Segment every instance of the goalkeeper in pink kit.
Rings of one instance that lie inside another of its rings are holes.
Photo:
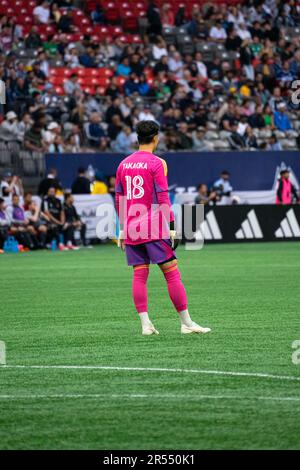
[[[158,144],[159,126],[153,121],[143,121],[138,123],[136,130],[139,144],[139,150],[123,160],[118,167],[116,178],[116,207],[120,223],[120,231],[118,246],[125,250],[128,265],[133,267],[133,276],[132,289],[133,301],[141,321],[143,335],[158,334],[148,315],[148,305],[147,282],[150,264],[157,264],[165,277],[170,298],[179,315],[181,322],[181,333],[208,333],[211,329],[201,327],[191,319],[188,310],[186,292],[178,269],[177,260],[174,249],[177,245],[174,217],[168,194],[167,167],[166,162],[153,154]]]

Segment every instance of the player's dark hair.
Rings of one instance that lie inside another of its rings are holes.
[[[159,130],[159,126],[156,122],[149,120],[145,120],[147,121],[142,121],[137,124],[136,129],[138,141],[139,144],[150,144],[155,136],[158,135]]]
[[[0,205],[6,201],[4,199],[0,197]]]
[[[69,200],[69,199],[72,195],[72,193],[70,192],[66,192],[64,195],[64,200],[65,202]]]

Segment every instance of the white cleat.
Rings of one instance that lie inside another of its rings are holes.
[[[207,327],[202,327],[197,324],[194,322],[193,321],[191,326],[187,326],[183,324],[181,326],[181,333],[184,334],[196,333],[201,334],[205,334],[211,332],[211,329]]]
[[[153,335],[159,335],[159,332],[157,331],[152,323],[150,323],[150,324],[143,328],[142,331],[142,335],[148,336]]]

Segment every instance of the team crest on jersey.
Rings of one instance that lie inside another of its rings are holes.
[[[131,162],[127,163],[123,163],[123,169],[147,169],[147,163],[141,162]]]

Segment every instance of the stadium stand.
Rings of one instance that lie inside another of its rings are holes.
[[[155,119],[161,126],[160,151],[171,151],[296,150],[300,146],[298,93],[296,80],[300,78],[300,2],[275,0],[219,0],[212,3],[204,0],[168,0],[115,1],[81,0],[0,0],[0,78],[1,82],[0,127],[0,167],[26,179],[26,188],[31,187],[28,178],[41,178],[45,174],[44,153],[110,152],[128,153],[136,148],[135,124],[142,119]]]
[[[125,2],[118,0],[109,2],[68,0],[64,1],[0,0],[0,79],[6,84],[6,106],[0,105],[0,138],[1,152],[0,165],[4,167],[16,165],[18,170],[29,174],[43,167],[42,163],[36,165],[36,155],[46,152],[109,151],[121,148],[123,152],[131,151],[136,146],[135,125],[140,118],[150,116],[161,124],[162,134],[160,150],[294,150],[299,148],[299,108],[293,82],[300,77],[300,2],[283,0],[249,1],[224,0],[211,3],[202,0],[181,2],[177,0]]]

